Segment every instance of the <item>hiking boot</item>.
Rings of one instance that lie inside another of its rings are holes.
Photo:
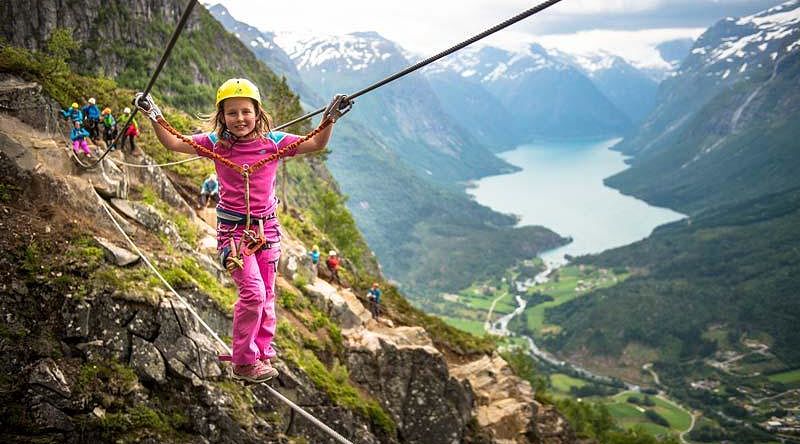
[[[233,365],[233,375],[235,379],[237,379],[253,383],[259,383],[267,381],[279,375],[278,372],[268,362],[258,361],[254,364],[248,365]]]

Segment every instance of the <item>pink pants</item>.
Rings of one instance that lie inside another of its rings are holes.
[[[81,140],[77,140],[73,141],[73,150],[76,154],[80,151],[78,151],[79,147],[81,148],[83,152],[87,154],[91,154],[91,152],[85,139],[79,139]]]
[[[253,364],[260,358],[274,358],[276,354],[271,345],[275,332],[277,321],[275,311],[275,283],[280,255],[280,240],[279,227],[276,219],[268,220],[269,227],[265,227],[265,238],[272,243],[270,248],[262,249],[250,256],[242,256],[244,264],[242,269],[237,269],[232,273],[232,277],[238,288],[238,299],[234,307],[232,351],[232,362],[238,365]],[[220,251],[228,246],[232,235],[238,242],[244,229],[241,225],[235,227],[225,224],[218,224],[217,240]]]

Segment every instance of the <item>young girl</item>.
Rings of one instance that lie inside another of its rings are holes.
[[[73,123],[73,127],[71,131],[70,138],[73,143],[73,150],[76,155],[79,153],[79,147],[87,157],[91,158],[92,156],[91,151],[85,139],[85,138],[90,136],[89,132],[81,126],[81,122],[76,119]]]
[[[153,127],[160,142],[170,150],[213,158],[218,179],[220,201],[217,209],[217,243],[223,265],[230,270],[238,289],[238,299],[234,306],[232,358],[234,377],[251,382],[261,382],[277,376],[277,372],[269,363],[276,353],[271,346],[276,327],[275,302],[275,282],[280,249],[280,232],[276,212],[278,204],[274,187],[278,162],[274,160],[264,163],[265,158],[278,153],[288,156],[316,151],[325,147],[332,133],[332,123],[349,109],[350,103],[344,96],[337,95],[326,110],[319,128],[306,137],[270,130],[270,118],[264,110],[258,88],[248,79],[230,79],[222,84],[217,91],[212,133],[182,136],[167,130],[168,125],[150,96],[137,95],[134,102],[154,122]]]

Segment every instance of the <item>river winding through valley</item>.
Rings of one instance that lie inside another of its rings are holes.
[[[647,237],[656,226],[680,219],[684,216],[669,209],[650,206],[645,202],[622,194],[604,184],[604,179],[627,168],[623,154],[609,149],[621,139],[611,139],[602,141],[586,141],[530,144],[502,153],[499,157],[522,169],[514,173],[484,178],[476,182],[468,191],[476,201],[497,211],[519,215],[519,225],[542,225],[572,239],[569,244],[541,254],[547,268],[535,277],[534,286],[546,283],[554,270],[567,263],[565,255],[578,255],[598,253],[607,249],[625,245]],[[586,378],[602,382],[611,382],[610,378],[595,374],[579,366],[560,360],[537,346],[532,337],[522,336],[528,342],[530,354],[554,366],[567,369]],[[493,302],[485,326],[486,331],[495,335],[509,336],[508,324],[513,318],[524,314],[527,302],[516,295],[517,308],[496,320],[491,319],[497,300]],[[638,391],[638,386],[629,384],[627,388]]]

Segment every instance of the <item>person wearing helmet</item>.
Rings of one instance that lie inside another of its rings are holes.
[[[377,320],[380,314],[380,302],[382,293],[377,282],[374,283],[369,291],[367,296],[370,303],[370,309],[373,318]]]
[[[200,192],[198,209],[206,208],[209,198],[213,201],[215,205],[219,202],[219,187],[216,174],[212,173],[202,183]]]
[[[278,208],[275,186],[278,160],[262,163],[248,175],[242,174],[244,165],[251,165],[279,152],[286,156],[313,152],[325,148],[332,134],[333,123],[349,109],[350,103],[345,96],[337,95],[325,111],[320,127],[313,136],[305,139],[297,135],[271,130],[271,118],[264,109],[261,94],[257,86],[248,79],[234,78],[226,81],[218,88],[214,105],[215,109],[209,121],[211,132],[181,137],[172,134],[158,122],[165,118],[151,96],[138,92],[133,102],[151,119],[156,136],[163,146],[173,151],[194,154],[213,159],[219,183],[220,202],[217,207],[217,242],[222,264],[230,271],[238,290],[238,298],[234,306],[231,362],[235,378],[251,382],[261,382],[275,377],[277,372],[269,361],[276,356],[272,344],[276,329],[275,300],[275,283],[280,250],[280,227],[275,213]],[[260,232],[250,230],[254,225]]]
[[[73,143],[73,150],[76,155],[79,154],[79,147],[87,157],[90,158],[92,157],[91,151],[85,139],[89,137],[89,133],[82,127],[80,121],[75,120],[71,123],[73,123],[73,127],[70,134],[70,138]]]
[[[135,117],[127,127],[123,129],[123,135],[120,144],[120,148],[124,150],[127,141],[130,145],[130,153],[134,155],[140,154],[140,151],[137,150],[135,138],[139,136],[139,129]],[[127,106],[123,111],[120,121],[127,122],[131,115],[131,109]]]
[[[318,267],[320,256],[320,251],[318,245],[313,245],[311,249],[308,254],[310,257],[312,264],[312,284],[317,277],[318,273]]]
[[[342,285],[339,274],[340,259],[336,251],[331,250],[326,260],[326,265],[331,274],[332,280],[334,280],[338,285]]]
[[[107,147],[110,146],[111,142],[116,139],[118,132],[117,127],[117,123],[114,117],[110,108],[107,107],[102,110],[101,114],[103,129],[103,139]]]
[[[96,99],[93,97],[88,99],[88,103],[82,109],[84,116],[84,127],[89,133],[92,140],[96,140],[99,135],[99,125],[101,114],[100,110],[96,104]]]
[[[66,109],[61,111],[61,115],[69,121],[83,123],[84,116],[77,102],[73,102],[70,107]]]

